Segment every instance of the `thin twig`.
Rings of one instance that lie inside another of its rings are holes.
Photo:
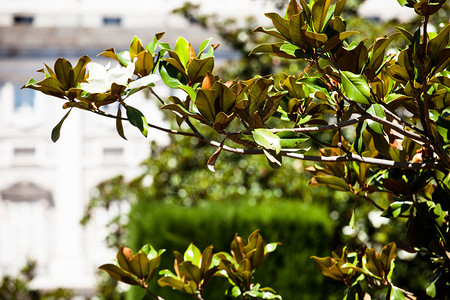
[[[308,127],[296,128],[288,129],[290,128],[282,129],[270,129],[271,132],[276,133],[284,131],[296,132],[300,133],[305,132],[316,132],[325,131],[342,128],[356,124],[370,118],[370,114],[365,114],[353,119],[334,124],[332,124],[324,126]]]
[[[160,96],[156,94],[152,88],[149,88],[149,89],[151,93],[152,94],[157,98],[162,105],[165,105],[165,103]]]
[[[281,155],[292,158],[309,161],[324,162],[342,162],[355,161],[384,167],[408,169],[434,169],[445,168],[445,164],[440,161],[434,162],[412,163],[408,162],[397,162],[390,160],[367,157],[363,157],[353,153],[348,154],[344,156],[314,156],[301,154],[286,150],[281,150]],[[208,138],[198,133],[179,131],[162,127],[149,123],[148,124],[149,127],[171,134],[194,137],[204,141],[211,145],[218,147],[220,146],[220,142],[208,139]],[[263,150],[259,148],[246,149],[229,147],[231,146],[224,145],[223,150],[234,153],[248,155],[259,155],[264,154]],[[100,111],[90,110],[90,111],[103,116],[116,119],[118,117]],[[122,118],[123,120],[127,120],[126,118]],[[368,115],[372,117],[369,113]]]

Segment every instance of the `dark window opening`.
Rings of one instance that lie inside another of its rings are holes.
[[[28,26],[33,24],[34,18],[34,17],[26,15],[15,15],[14,18],[14,25],[28,25]]]
[[[120,17],[103,17],[103,25],[108,26],[120,26],[122,21]]]
[[[23,147],[25,148],[15,148],[14,151],[14,156],[17,157],[33,157],[35,154],[35,148],[27,148]]]
[[[124,152],[124,149],[122,148],[117,148],[113,147],[109,148],[110,147],[103,149],[103,153],[105,157],[118,157],[123,156]]]

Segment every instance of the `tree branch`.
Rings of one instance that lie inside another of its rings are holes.
[[[434,169],[445,168],[445,164],[440,161],[436,162],[410,163],[411,162],[397,162],[390,160],[375,158],[361,156],[353,153],[349,153],[344,156],[314,156],[301,154],[286,150],[281,150],[281,155],[292,158],[309,161],[324,162],[330,163],[355,161],[383,167],[407,169]],[[149,127],[171,134],[193,137],[200,139],[215,147],[219,147],[221,143],[210,139],[197,132],[187,132],[164,128],[150,123],[147,123]],[[264,154],[262,149],[256,148],[250,149],[234,148],[223,144],[223,150],[234,153],[246,155],[259,155]],[[107,117],[116,119],[117,116],[108,114],[100,111],[91,110],[91,112]],[[366,113],[360,117],[363,118],[369,118],[375,121],[379,120],[384,120]],[[398,125],[386,121],[386,122],[388,126],[392,126],[394,129],[401,128],[401,131],[405,131]],[[356,119],[339,123],[353,122],[353,124],[357,123]],[[322,127],[326,127],[330,126],[334,128],[341,125],[335,124]],[[422,137],[416,134],[406,131],[408,132],[415,137],[417,136]],[[316,129],[321,127],[311,127]],[[123,120],[127,120],[127,118],[122,118]],[[296,128],[300,130],[304,128]]]
[[[347,162],[354,161],[384,167],[406,169],[434,169],[445,168],[445,165],[441,162],[429,162],[419,163],[401,162],[397,162],[390,160],[360,156],[352,153],[350,155],[340,156],[314,156],[301,154],[286,150],[281,150],[281,155],[296,159],[328,163]],[[224,145],[223,150],[234,153],[246,155],[258,155],[263,154],[263,149],[249,149],[235,148]],[[219,142],[203,138],[203,140],[216,147],[220,146]]]
[[[325,131],[342,128],[344,127],[353,125],[363,121],[371,117],[370,116],[369,114],[365,114],[353,119],[338,123],[324,126],[308,127],[297,128],[287,129],[271,129],[270,131],[274,133],[283,132],[281,131],[301,132],[299,133],[306,132],[316,132]]]

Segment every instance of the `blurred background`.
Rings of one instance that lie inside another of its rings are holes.
[[[51,130],[65,114],[60,101],[21,87],[32,77],[39,79],[42,74],[34,72],[48,64],[51,68],[58,57],[64,57],[74,64],[81,55],[88,54],[94,61],[106,64],[106,60],[95,55],[112,46],[119,51],[126,50],[135,34],[145,43],[152,41],[155,33],[166,31],[163,41],[173,45],[179,36],[183,36],[197,49],[202,41],[212,37],[212,43],[222,44],[216,52],[217,72],[227,79],[245,78],[284,71],[294,74],[301,71],[302,65],[266,56],[247,56],[248,51],[268,37],[250,32],[259,25],[271,27],[263,13],[273,11],[283,14],[287,0],[231,0],[223,1],[135,0],[130,2],[114,0],[0,0],[0,299],[137,299],[136,291],[125,292],[124,288],[96,271],[98,266],[112,261],[119,245],[128,245],[135,250],[150,242],[157,248],[168,249],[162,268],[172,268],[172,250],[184,251],[191,241],[201,249],[213,243],[217,251],[227,250],[235,232],[244,237],[259,227],[267,242],[281,241],[283,245],[271,261],[265,262],[257,278],[264,285],[270,285],[286,299],[329,299],[342,297],[341,287],[322,277],[309,257],[328,255],[331,250],[349,240],[370,243],[381,242],[396,231],[375,214],[363,209],[370,217],[359,225],[358,233],[347,226],[350,216],[345,214],[348,205],[354,206],[346,194],[332,193],[326,189],[308,189],[303,162],[288,163],[275,173],[262,158],[243,158],[223,153],[214,174],[207,170],[206,163],[213,150],[196,141],[169,137],[154,130],[146,140],[136,129],[125,127],[128,142],[117,136],[114,121],[76,110],[64,124],[59,142],[53,144],[50,139]],[[371,1],[348,0],[345,12],[350,30],[359,30],[370,39],[393,32],[399,21],[415,26],[412,9],[402,9],[395,0]],[[151,123],[172,125],[172,121],[157,109],[155,98],[139,92],[133,100]],[[155,92],[164,98],[174,93],[161,85],[156,85]],[[206,299],[223,299],[223,292],[207,291]],[[369,240],[366,231],[378,231],[377,240]],[[295,181],[287,181],[293,174],[299,174]]]

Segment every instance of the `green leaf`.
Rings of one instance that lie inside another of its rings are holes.
[[[364,148],[364,142],[363,133],[366,128],[367,124],[367,122],[363,121],[365,122],[359,122],[356,128],[356,137],[353,146],[357,153],[360,154],[363,152]]]
[[[300,48],[297,46],[290,43],[284,43],[279,49],[289,55],[299,58],[306,58],[307,56],[305,52]]]
[[[325,94],[325,95],[329,95],[329,93],[326,85],[320,78],[316,77],[309,77],[305,78],[302,78],[297,81],[298,82],[305,84],[311,91],[312,89],[312,93],[319,91]]]
[[[210,43],[212,38],[210,38],[205,40],[201,43],[201,44],[199,48],[199,54],[198,52],[197,56],[200,56],[208,46]]]
[[[214,58],[212,57],[208,57],[204,59],[195,59],[190,62],[187,67],[187,74],[191,82],[196,82],[202,79],[207,73],[208,72],[212,72],[212,71],[214,67]]]
[[[349,71],[341,71],[341,77],[343,89],[346,95],[350,100],[363,104],[370,104],[370,88],[368,84],[362,75],[358,75],[353,73]]]
[[[289,39],[290,38],[289,25],[289,21],[283,18],[279,15],[275,13],[266,13],[265,16],[272,20],[272,22],[275,27],[284,37]]]
[[[120,136],[124,139],[127,140],[127,139],[124,134],[124,131],[122,121],[122,116],[121,107],[119,104],[118,109],[118,110],[116,118],[116,129],[119,135]]]
[[[84,80],[84,78],[86,74],[86,65],[92,60],[86,55],[85,55],[80,58],[79,59],[76,66],[73,68],[74,76],[74,87],[76,87],[78,83],[79,83]]]
[[[286,130],[288,131],[281,131],[276,134],[280,138],[280,142],[281,148],[306,148],[306,145],[303,144],[310,139],[307,136],[290,131]]]
[[[148,124],[143,114],[137,109],[131,106],[127,105],[126,107],[126,111],[127,117],[130,123],[134,126],[138,128],[145,137],[147,137],[148,131]]]
[[[77,87],[75,86],[74,85],[74,74],[72,68],[72,66],[70,62],[63,58],[58,58],[56,62],[54,67],[56,76],[58,80],[62,85],[64,88],[64,90],[68,90],[71,87]]]
[[[318,33],[322,32],[323,27],[324,27],[328,12],[329,9],[331,4],[331,0],[317,0],[313,3],[312,10],[312,19],[314,27],[314,32]]]
[[[131,61],[133,61],[136,56],[141,52],[145,50],[140,39],[136,36],[134,36],[130,45],[129,50]]]
[[[439,116],[437,121],[436,123],[439,134],[443,137],[445,142],[448,143],[450,140],[450,120],[447,119],[442,116]]]
[[[353,209],[352,211],[352,215],[350,221],[349,220],[349,225],[353,230],[354,228],[356,219],[355,210]]]
[[[280,243],[274,242],[276,243],[270,243],[265,246],[264,252],[265,254],[270,253],[275,251],[279,244]]]
[[[349,186],[345,181],[345,180],[340,177],[334,176],[326,176],[321,175],[313,177],[308,184],[311,186],[326,185],[336,190],[343,191],[349,191]]]
[[[390,292],[390,300],[406,300],[406,299],[402,291],[398,288],[394,286],[392,286]]]
[[[115,265],[111,264],[105,264],[101,266],[98,268],[105,271],[114,279],[132,285],[139,285],[138,280],[134,279],[132,275]]]
[[[390,204],[388,208],[381,214],[382,217],[391,218],[396,218],[409,211],[412,206],[412,202],[408,201],[398,201]]]
[[[280,43],[266,44],[262,44],[258,45],[251,51],[249,55],[251,55],[257,53],[266,53],[270,54],[284,58],[292,59],[296,59],[297,57],[296,56],[287,54],[285,51],[281,50],[281,47],[286,44],[282,42],[278,42]]]
[[[378,117],[383,119],[387,118],[384,111],[380,104],[373,103],[367,110],[367,113]],[[383,125],[379,123],[369,119],[367,119],[367,123],[370,128],[377,133],[381,135],[384,135],[383,129]]]
[[[189,44],[187,40],[182,37],[179,37],[176,42],[174,50],[177,54],[180,60],[180,61],[186,69],[187,64],[189,60]]]
[[[431,283],[426,289],[426,294],[432,298],[435,298],[436,294],[436,288],[435,283],[437,280],[437,279]]]
[[[275,169],[279,168],[282,164],[282,158],[281,154],[277,154],[275,150],[267,149],[265,149],[264,147],[263,152],[270,166],[274,169]]]
[[[149,261],[146,254],[144,252],[140,251],[140,252],[133,256],[130,262],[131,272],[135,275],[140,279],[146,279],[149,273]]]
[[[270,131],[271,130],[265,129],[255,129],[252,133],[254,139],[256,143],[265,148],[275,150],[276,154],[280,154],[281,148],[280,137]]]
[[[71,109],[70,109],[61,120],[53,129],[51,133],[51,139],[54,143],[55,142],[59,139],[60,135],[61,128],[63,123],[66,119],[71,111]]]
[[[201,253],[199,249],[192,243],[188,246],[188,247],[184,254],[184,257],[185,261],[190,261],[194,263],[194,265],[199,266],[200,264],[201,257]]]

